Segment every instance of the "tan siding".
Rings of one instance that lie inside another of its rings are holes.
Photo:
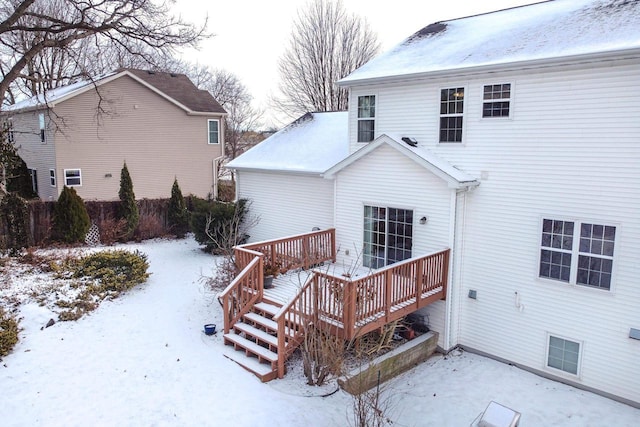
[[[53,200],[57,198],[57,192],[56,187],[51,187],[49,179],[49,169],[55,169],[55,145],[53,142],[53,133],[51,129],[55,126],[48,111],[44,110],[14,114],[12,118],[15,140],[15,144],[18,148],[18,153],[23,159],[28,167],[37,171],[39,197],[43,200]],[[41,143],[39,121],[39,113],[45,114],[45,124],[46,128],[45,137],[45,143]]]
[[[237,173],[238,179],[238,197],[251,200],[250,217],[259,212],[259,221],[248,233],[252,242],[277,238],[311,231],[315,226],[323,229],[333,227],[333,181],[325,180],[318,176],[314,177],[277,173],[265,173],[242,171]]]
[[[567,378],[640,403],[640,376],[637,366],[640,342],[628,338],[629,328],[640,328],[640,289],[638,285],[640,249],[640,66],[637,62],[578,70],[529,71],[518,76],[493,74],[488,80],[478,77],[352,89],[352,99],[372,91],[378,94],[378,132],[410,135],[458,167],[478,177],[485,176],[479,188],[468,196],[463,234],[459,299],[459,343],[552,374],[560,374],[545,368],[547,333],[583,342],[581,377]],[[541,221],[543,217],[573,218],[618,225],[614,265],[614,282],[610,292],[537,279]],[[465,86],[465,144],[437,144],[438,96],[441,87]],[[502,82],[513,83],[512,119],[481,119],[482,85]],[[468,289],[478,290],[477,301],[467,298]],[[516,291],[524,308],[516,308]]]
[[[133,181],[136,198],[169,198],[174,176],[178,179],[183,195],[193,194],[204,197],[213,192],[213,160],[222,155],[222,145],[207,144],[207,120],[216,116],[190,116],[184,111],[133,80],[126,76],[101,86],[98,92],[91,90],[62,103],[55,107],[55,112],[64,123],[64,132],[56,133],[57,171],[62,185],[64,169],[80,168],[82,172],[82,186],[75,188],[84,199],[112,200],[118,198],[120,172],[125,160]],[[98,101],[104,112],[98,112]]]

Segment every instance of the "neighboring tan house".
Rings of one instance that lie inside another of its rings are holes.
[[[224,138],[223,119],[226,112],[208,92],[197,88],[185,75],[129,69],[125,69],[88,81],[83,81],[56,89],[5,108],[0,119],[10,126],[13,141],[31,172],[34,187],[42,200],[56,200],[64,186],[73,187],[84,200],[118,200],[121,169],[126,162],[134,187],[136,198],[169,198],[174,178],[177,178],[183,194],[204,197],[217,195],[218,167],[224,153]]]
[[[353,291],[358,299],[317,315],[316,320],[328,317],[337,329],[358,326],[360,303],[382,297],[382,306],[367,312],[370,317],[389,317],[389,302],[407,286],[412,292],[443,264],[448,272],[444,298],[419,309],[439,335],[438,346],[445,352],[459,346],[535,372],[640,407],[640,267],[640,1],[609,0],[558,0],[431,24],[338,82],[350,91],[348,126],[349,155],[321,173],[333,190],[333,202],[322,207],[326,217],[333,216],[336,253],[323,255],[323,260],[335,259],[337,265],[356,265],[371,269],[373,279],[356,282],[316,272],[300,292],[311,286],[315,307],[326,307]],[[230,164],[238,170],[238,197],[253,198],[254,211],[270,229],[260,229],[259,239],[273,239],[321,225],[309,214],[315,210],[318,183],[314,180],[305,192],[305,183],[289,170],[270,170],[264,163],[252,170],[248,152]],[[425,267],[425,253],[450,249],[450,261]],[[270,262],[279,245],[265,243],[248,248],[265,254],[264,262]],[[255,189],[276,188],[280,191],[265,198]],[[308,236],[297,240],[306,255],[310,246]],[[276,206],[288,206],[286,216]],[[285,313],[278,310],[278,323]]]

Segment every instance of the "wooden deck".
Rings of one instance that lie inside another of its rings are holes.
[[[221,294],[224,317],[224,333],[228,334],[235,324],[248,317],[263,302],[281,309],[270,315],[277,341],[277,369],[273,375],[281,378],[284,374],[284,363],[303,339],[304,332],[309,325],[325,325],[330,332],[345,339],[352,339],[379,328],[427,305],[446,297],[450,249],[445,250],[403,261],[375,270],[365,268],[349,269],[336,264],[335,229],[329,229],[270,241],[239,246],[235,249],[236,263],[241,272]],[[273,288],[264,289],[263,283],[265,266],[279,270],[281,274],[274,278]],[[245,343],[243,349],[260,357],[259,352],[251,350]]]

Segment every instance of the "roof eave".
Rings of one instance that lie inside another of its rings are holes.
[[[444,77],[454,77],[475,75],[496,72],[505,72],[539,68],[576,65],[582,63],[591,63],[614,59],[623,60],[640,58],[640,47],[610,51],[581,54],[551,58],[517,61],[505,63],[465,67],[451,68],[433,71],[407,74],[392,75],[359,79],[348,79],[348,77],[336,82],[341,87],[349,87],[373,84],[391,83],[400,81],[418,79],[428,79]]]
[[[321,177],[324,172],[314,171],[291,170],[287,169],[271,169],[252,167],[248,167],[224,165],[223,168],[229,169],[240,172],[253,172],[262,173],[281,174],[285,174],[307,176],[316,176]]]

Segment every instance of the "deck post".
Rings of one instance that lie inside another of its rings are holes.
[[[355,289],[354,282],[350,279],[343,282],[344,283],[343,318],[343,326],[345,337],[345,339],[349,340],[353,338],[355,328],[356,312]]]
[[[337,258],[336,247],[336,230],[337,229],[333,228],[330,231],[330,237],[332,261],[333,262],[335,263]]]
[[[392,301],[392,282],[393,280],[392,269],[388,269],[384,274],[385,286],[385,324],[389,322],[391,312],[390,312]]]
[[[424,273],[423,275],[424,267],[424,259],[422,258],[417,261],[416,266],[415,280],[416,282],[416,296],[415,294],[416,302],[416,310],[421,308],[421,299],[423,291],[424,281]]]
[[[450,268],[449,261],[450,257],[451,249],[447,249],[443,254],[442,267],[443,271],[442,275],[443,277],[443,281],[442,285],[443,289],[443,294],[442,299],[446,299],[447,293],[448,284],[449,268]]]

